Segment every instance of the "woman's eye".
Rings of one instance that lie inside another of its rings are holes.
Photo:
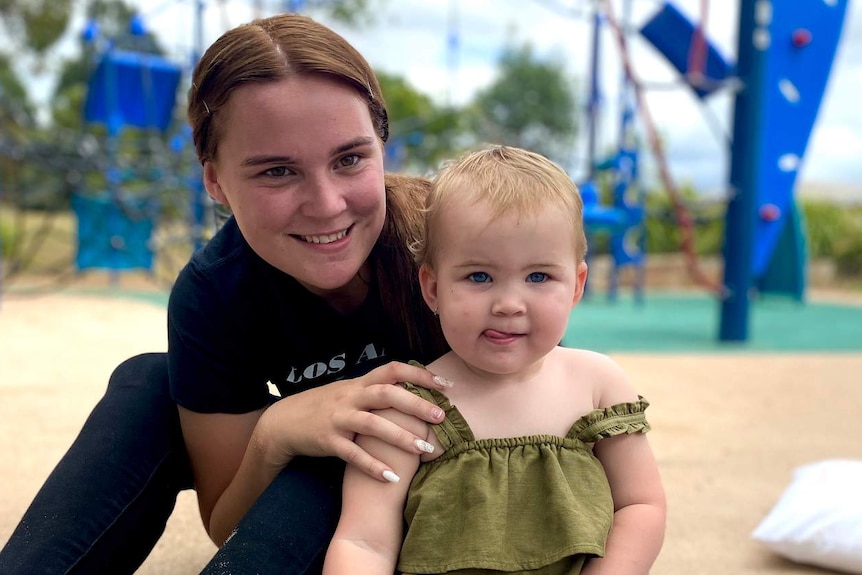
[[[283,166],[276,166],[266,170],[264,173],[266,176],[280,178],[278,177],[283,177],[289,175],[290,171],[287,167]]]
[[[356,154],[349,154],[339,159],[338,163],[339,167],[350,167],[355,165],[360,161],[360,156]]]
[[[540,272],[534,272],[529,274],[526,281],[533,283],[542,283],[548,280],[548,276],[546,273]]]
[[[486,283],[491,281],[490,275],[485,272],[475,272],[468,276],[469,280],[476,283]]]

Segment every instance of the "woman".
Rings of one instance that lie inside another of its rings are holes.
[[[160,536],[179,489],[189,486],[190,468],[205,528],[221,549],[205,572],[216,573],[318,572],[337,519],[342,468],[336,456],[383,482],[391,470],[352,441],[357,434],[369,435],[416,454],[429,448],[424,440],[370,411],[392,408],[433,424],[443,420],[442,410],[392,383],[409,380],[430,388],[445,389],[447,382],[422,369],[395,360],[430,361],[446,350],[438,325],[423,304],[408,246],[419,234],[426,181],[383,175],[383,154],[389,126],[380,87],[367,61],[340,36],[303,16],[278,15],[229,30],[208,49],[195,69],[187,110],[208,193],[235,214],[204,249],[195,254],[176,280],[168,308],[169,344],[167,358],[156,353],[129,360],[114,373],[107,392],[76,441],[43,488],[0,556],[0,573],[133,572]],[[276,387],[283,399],[270,398],[268,382]]]

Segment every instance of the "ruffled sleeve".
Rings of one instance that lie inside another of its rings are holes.
[[[646,433],[651,429],[645,417],[645,411],[650,403],[640,395],[638,401],[617,404],[604,408],[594,410],[578,419],[573,425],[567,436],[588,443],[593,443],[600,440],[623,434]]]
[[[435,404],[445,411],[445,419],[439,424],[432,424],[431,428],[444,450],[447,451],[456,445],[474,440],[474,435],[466,421],[457,409],[443,393],[437,390],[428,389],[406,382],[402,385],[409,391],[422,398]]]

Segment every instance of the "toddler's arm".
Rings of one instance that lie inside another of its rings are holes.
[[[581,575],[644,575],[648,574],[662,547],[666,520],[666,500],[657,464],[646,434],[636,433],[611,437],[597,442],[594,447],[594,453],[604,466],[611,489],[614,505],[614,521],[606,544],[605,557],[590,559]],[[635,401],[637,396],[622,370],[614,362],[603,365],[600,389],[599,402],[602,407],[624,402]]]
[[[663,543],[666,515],[665,497],[656,462],[646,436],[641,434],[614,436],[598,442],[595,446],[595,452],[605,468],[612,491],[615,512],[613,523],[606,546],[605,557],[590,560],[581,575],[647,575],[657,556]]]
[[[343,498],[341,516],[325,559],[323,575],[390,575],[394,573],[402,542],[403,511],[408,488],[419,464],[419,457],[374,437],[357,435],[356,442],[373,457],[389,464],[390,468],[400,479],[397,483],[386,483],[377,480],[350,465],[346,466],[343,487]],[[377,413],[421,437],[427,435],[427,426],[423,421],[391,408]]]

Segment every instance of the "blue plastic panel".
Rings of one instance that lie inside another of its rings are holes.
[[[695,27],[672,3],[666,3],[640,30],[641,35],[651,43],[674,67],[684,77],[689,73],[689,58]],[[697,95],[702,98],[715,90],[731,73],[731,66],[707,38],[707,53],[704,73],[709,81],[702,86],[691,86]]]
[[[793,208],[795,183],[824,94],[842,29],[848,0],[793,2],[774,0],[772,4],[772,18],[769,28],[769,45],[766,52],[765,76],[763,82],[766,92],[760,100],[763,107],[761,113],[763,138],[759,150],[755,151],[758,162],[758,208],[768,205],[776,207],[779,218],[769,221],[759,217],[756,223],[755,244],[752,265],[752,275],[755,279],[765,272],[785,225],[794,225],[790,220]],[[808,36],[810,42],[804,45],[795,45],[793,39],[796,32]]]
[[[146,270],[152,269],[154,255],[150,245],[153,229],[153,202],[141,199],[125,201],[121,204],[112,200],[107,194],[96,196],[85,196],[75,193],[72,197],[72,207],[77,219],[77,241],[76,266],[78,270],[93,269],[125,270],[138,268]]]
[[[118,51],[109,51],[104,54],[95,71],[89,80],[84,112],[84,121],[105,124],[114,136],[125,126],[166,130],[171,123],[181,72],[180,66],[155,55]]]

